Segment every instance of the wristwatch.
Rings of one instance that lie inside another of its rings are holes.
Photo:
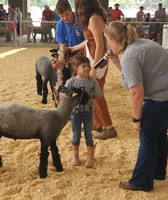
[[[141,118],[137,119],[136,118],[132,118],[132,120],[135,124],[136,123],[141,121]]]

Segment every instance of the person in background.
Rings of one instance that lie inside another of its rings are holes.
[[[145,14],[143,10],[144,10],[144,7],[143,6],[140,6],[139,10],[140,9],[136,14],[136,19],[139,23],[140,22],[144,21],[144,18]]]
[[[3,15],[4,17],[3,8],[3,4],[0,4],[0,21],[3,21]]]
[[[168,13],[166,12],[166,8],[164,6],[163,10],[165,10],[165,16],[166,18],[165,20],[167,23],[168,19]]]
[[[110,22],[112,17],[111,16],[112,12],[111,14],[112,8],[113,7],[109,7],[107,13],[107,21]]]
[[[156,23],[155,24],[156,20],[153,18],[151,18],[151,23],[149,24],[148,33],[148,39],[150,39],[156,42],[157,42],[157,38],[161,37],[160,36],[159,27],[160,25]],[[155,23],[152,23],[153,22]]]
[[[60,19],[60,17],[57,13],[55,8],[53,13],[55,24],[54,23],[55,27],[57,23]],[[56,40],[56,29],[54,29],[55,33],[55,42]]]
[[[147,13],[145,16],[145,22],[150,22],[151,21],[151,17],[150,13]]]
[[[84,133],[86,142],[87,150],[87,159],[85,165],[86,168],[91,168],[94,166],[94,162],[93,157],[94,159],[95,146],[92,137],[92,129],[93,119],[92,114],[93,104],[92,99],[95,98],[101,98],[103,95],[102,91],[97,81],[89,75],[91,69],[90,62],[88,58],[82,55],[78,55],[74,57],[72,64],[77,75],[66,81],[65,87],[70,88],[74,87],[81,88],[85,92],[80,102],[77,106],[75,106],[71,114],[72,133],[73,133],[72,139],[73,155],[72,166],[76,166],[80,165],[79,154],[79,149],[81,134],[81,126],[83,122]]]
[[[69,48],[72,52],[81,48],[85,48],[85,54],[90,60],[92,68],[91,67],[90,76],[96,78],[102,90],[103,90],[108,69],[107,62],[106,60],[99,68],[95,69],[94,65],[103,57],[107,50],[105,37],[103,36],[104,26],[105,28],[106,18],[102,8],[97,0],[92,0],[91,2],[88,0],[75,0],[75,6],[76,22],[80,21],[80,24],[84,31],[85,43]],[[100,134],[95,136],[95,138],[104,140],[109,138],[113,138],[117,136],[117,133],[111,119],[106,101],[103,95],[102,98],[97,99],[93,100],[94,106],[93,115],[94,125],[96,131],[100,132]],[[96,25],[99,24],[99,26]]]
[[[30,36],[31,34],[33,29],[33,25],[31,15],[30,11],[29,13],[28,11],[26,19],[27,23],[27,41],[28,43],[33,41],[30,40]]]
[[[75,16],[73,11],[72,13],[72,9],[68,0],[58,0],[56,4],[56,11],[60,18],[56,26],[56,41],[59,45],[60,49],[59,53],[59,57],[57,61],[52,63],[52,67],[57,69],[58,71],[58,86],[64,85],[65,81],[63,79],[64,74],[68,77],[65,79],[71,78],[72,74],[70,73],[65,72],[64,73],[65,69],[70,72],[74,71],[73,70],[71,66],[71,60],[72,62],[74,56],[78,54],[83,54],[83,48],[79,51],[75,51],[70,57],[66,58],[67,50],[68,47],[73,46],[79,44],[84,41],[84,37],[82,29],[78,26],[74,28],[75,20]]]
[[[7,16],[6,11],[3,6],[3,4],[0,4],[0,21],[7,21]],[[6,23],[0,23],[0,27],[6,27]]]
[[[162,3],[159,3],[158,6],[158,10],[155,11],[154,16],[156,22],[165,22],[166,20],[166,14],[165,9],[163,9]],[[158,33],[157,36],[157,41],[160,45],[161,44],[161,40],[163,29],[163,25],[162,23],[158,23],[156,27],[158,30],[155,31]]]
[[[46,6],[45,4],[45,7],[43,11],[42,12],[42,18],[43,20],[51,22],[54,21],[54,13],[47,4]],[[51,40],[52,42],[53,37],[52,34],[52,30],[49,35],[50,42]],[[48,26],[52,28],[52,23],[47,23],[47,27]]]
[[[15,11],[16,11],[17,25],[17,35],[20,36],[20,26],[22,22],[22,12],[21,12],[19,7],[16,7]]]
[[[115,9],[112,9],[111,12],[111,21],[117,21],[115,20],[119,21],[123,21],[124,20],[124,16],[123,12],[119,9],[120,4],[116,3],[115,5]]]
[[[57,13],[55,8],[53,13],[54,21],[57,22],[60,20],[60,17]]]
[[[167,82],[168,78],[168,51],[162,47],[157,43],[150,40],[139,38],[134,28],[122,22],[112,22],[107,25],[104,32],[106,38],[109,46],[113,52],[111,58],[114,63],[122,73],[122,82],[124,86],[129,92],[132,111],[132,118],[133,126],[139,137],[140,143],[137,160],[131,179],[128,181],[121,181],[118,186],[123,189],[148,191],[152,190],[154,186],[154,180],[165,180],[166,176],[167,158],[167,138],[168,116],[168,86]]]
[[[9,11],[8,16],[7,14],[8,18],[8,21],[13,21],[9,23],[8,24],[8,28],[10,29],[11,33],[11,37],[13,37],[13,41],[15,41],[15,35],[16,37],[15,30],[17,22],[16,12],[14,8],[14,5],[10,5],[8,9]]]
[[[144,7],[143,6],[139,6],[141,7],[138,9],[140,9],[136,14],[136,21],[138,22],[137,25],[136,30],[137,28],[137,32],[140,37],[144,37],[145,33],[144,32],[142,24],[143,25],[142,23],[139,23],[145,21],[145,14],[143,10],[144,10]]]

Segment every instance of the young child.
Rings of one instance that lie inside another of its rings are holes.
[[[72,133],[73,133],[72,139],[73,155],[72,166],[76,166],[80,165],[79,156],[79,149],[81,134],[81,126],[83,122],[84,133],[86,142],[87,150],[87,159],[85,165],[86,168],[92,168],[94,165],[93,161],[94,157],[95,146],[92,138],[93,118],[92,114],[93,108],[93,104],[92,99],[95,98],[101,98],[103,95],[102,91],[96,79],[93,78],[89,76],[90,71],[91,69],[90,62],[88,58],[82,55],[79,55],[74,58],[73,63],[72,63],[77,75],[71,78],[66,82],[65,87],[70,88],[74,87],[81,88],[83,89],[85,96],[84,94],[80,102],[77,106],[75,106],[71,114]]]
[[[27,42],[32,42],[30,40],[30,36],[32,32],[33,28],[32,18],[31,17],[31,13],[29,12],[28,11],[26,21],[28,21],[27,26]]]

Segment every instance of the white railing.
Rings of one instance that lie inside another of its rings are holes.
[[[35,25],[33,28],[33,32],[31,36],[32,43],[27,43],[27,34],[26,29],[28,21],[23,21],[20,25],[20,33],[21,33],[19,37],[17,37],[17,30],[16,26],[15,26],[13,34],[13,40],[9,42],[7,40],[7,34],[11,33],[9,28],[9,24],[14,24],[14,22],[12,21],[0,21],[0,45],[12,45],[17,46],[36,45],[46,45],[46,42],[49,42],[51,46],[51,44],[55,45],[55,33],[56,29],[55,28],[57,22],[53,21],[52,22],[46,21],[32,21],[33,25]],[[149,36],[149,30],[151,27],[151,25],[162,25],[163,29],[160,36],[161,38],[162,46],[167,49],[168,49],[168,22],[138,22],[134,20],[130,21],[125,21],[125,23],[128,23],[135,27],[140,38],[141,37],[151,39]],[[48,26],[49,28],[50,26],[52,35],[54,35],[53,39],[51,40],[51,33],[50,36],[48,31],[47,33],[47,30]],[[41,38],[39,37],[43,35],[44,34],[47,39],[45,41]],[[151,38],[154,40],[155,42],[155,38]],[[49,37],[50,39],[49,41],[48,39]],[[39,24],[39,26],[36,25]],[[153,32],[155,31],[154,29]]]

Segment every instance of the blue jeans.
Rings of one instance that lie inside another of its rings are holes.
[[[142,115],[141,130],[139,134],[140,144],[138,155],[137,162],[134,169],[132,177],[129,181],[133,186],[140,189],[147,188],[153,189],[153,185],[154,179],[164,180],[166,175],[167,157],[167,138],[168,116],[168,101],[163,102],[150,100],[145,100],[142,110]]]
[[[81,126],[83,122],[84,129],[84,133],[87,147],[88,146],[93,146],[92,131],[93,124],[93,120],[92,111],[89,112],[82,112],[76,113],[72,112],[71,115],[72,132],[73,132],[72,140],[72,144],[78,146],[76,145],[80,145],[81,131]]]

